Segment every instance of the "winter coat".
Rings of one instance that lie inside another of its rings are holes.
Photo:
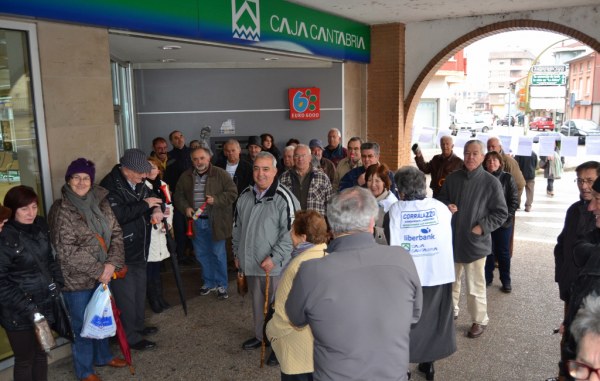
[[[567,210],[563,229],[557,238],[557,243],[554,249],[555,265],[555,280],[558,284],[561,301],[569,302],[572,284],[577,277],[578,269],[573,259],[573,249],[579,236],[584,236],[595,229],[595,221],[594,216],[591,212],[587,211],[588,201],[580,200],[570,206]]]
[[[455,263],[471,263],[488,255],[491,251],[491,233],[500,227],[508,219],[508,212],[504,194],[499,180],[480,166],[472,171],[464,169],[458,170],[448,175],[437,199],[447,205],[456,204],[459,210],[452,216],[452,226],[454,257]],[[482,228],[482,235],[473,234],[472,229],[478,225]]]
[[[99,184],[110,192],[107,197],[114,214],[122,229],[126,264],[145,264],[147,260],[150,238],[150,232],[151,226],[150,222],[152,210],[144,200],[153,195],[144,183],[137,184],[133,190],[121,172],[120,165],[116,165],[104,178]]]
[[[321,258],[325,256],[326,244],[318,244],[300,253],[296,258],[292,259],[284,272],[278,285],[274,303],[274,314],[272,319],[268,323],[266,327],[266,334],[271,342],[272,347],[276,354],[281,366],[281,371],[286,374],[293,374],[312,373],[314,368],[313,365],[313,345],[314,341],[312,333],[309,326],[305,326],[301,328],[292,326],[285,311],[285,305],[295,277],[301,264],[306,261],[312,259]]]
[[[236,186],[239,194],[246,188],[253,183],[253,169],[252,164],[244,160],[240,159],[234,175],[232,179]],[[227,159],[218,161],[215,165],[220,168],[226,170]]]
[[[50,243],[48,226],[45,220],[38,216],[32,225],[30,233],[18,229],[13,221],[6,223],[0,235],[0,324],[6,331],[18,331],[29,330],[33,328],[32,319],[35,312],[43,314],[50,323],[54,322],[52,310],[52,300],[48,286],[53,281],[60,289],[64,284],[59,265],[55,262]],[[53,279],[49,280],[40,269],[34,256],[38,258],[39,263],[45,267],[46,271]]]
[[[290,260],[292,249],[292,243],[289,233],[295,216],[295,212],[300,209],[299,202],[289,189],[279,183],[276,179],[262,198],[257,201],[254,187],[248,187],[238,198],[234,213],[233,241],[233,255],[239,260],[241,269],[247,276],[265,276],[264,270],[259,266],[266,257],[270,256],[275,266],[269,274],[277,277]]]
[[[232,206],[235,201],[238,194],[236,185],[226,171],[213,165],[208,168],[205,194],[214,197],[214,205],[206,205],[212,232],[212,240],[219,241],[231,237],[233,224],[232,220],[233,212]],[[180,178],[174,196],[175,207],[184,215],[187,208],[193,208],[193,186],[194,188],[193,168],[185,171]]]
[[[282,174],[279,180],[281,184],[290,189],[301,203],[301,206],[303,210],[313,209],[325,217],[327,205],[333,193],[331,182],[327,175],[322,171],[318,169],[313,169],[305,176],[309,176],[309,184],[306,193],[305,205],[302,205],[304,196],[300,177],[293,168]]]
[[[431,174],[430,188],[432,189],[434,198],[438,195],[445,180],[446,176],[456,170],[461,169],[464,163],[459,157],[453,153],[449,156],[445,157],[441,154],[435,155],[429,162],[425,162],[423,155],[415,156],[415,162],[418,168],[425,174]]]
[[[549,179],[560,179],[562,175],[564,162],[564,157],[561,157],[559,152],[555,151],[552,157],[542,157],[539,162],[539,167],[544,169],[544,178]]]
[[[502,186],[507,207],[508,211],[508,216],[507,220],[503,223],[502,228],[509,228],[512,224],[515,213],[519,206],[518,195],[518,191],[517,186],[513,177],[511,174],[502,170],[497,171],[492,173],[500,182]]]
[[[95,232],[88,227],[85,217],[66,196],[63,190],[61,199],[56,200],[49,211],[50,238],[56,251],[56,259],[60,266],[64,279],[64,291],[77,291],[93,289],[97,285],[97,280],[104,270],[104,264],[113,264],[117,270],[124,266],[124,251],[122,230],[111,208],[107,197],[109,191],[95,184],[90,191],[95,193],[96,197],[99,201],[99,208],[108,221],[112,233],[110,244],[108,248],[106,261],[102,263],[98,261],[95,255],[101,247]]]

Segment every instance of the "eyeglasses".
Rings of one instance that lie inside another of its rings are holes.
[[[592,186],[591,185],[596,181],[591,179],[586,179],[578,178],[574,180],[578,185],[584,185],[584,184]]]
[[[584,363],[572,360],[568,360],[568,365],[569,375],[577,380],[588,380],[593,372],[600,378],[600,368],[593,368],[588,365]]]
[[[80,182],[91,183],[91,179],[92,178],[88,177],[72,176],[71,179],[76,182]]]

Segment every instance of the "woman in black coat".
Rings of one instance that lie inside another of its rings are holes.
[[[506,293],[510,293],[512,289],[510,271],[511,260],[510,253],[510,238],[514,227],[513,222],[516,210],[519,206],[517,186],[512,175],[502,170],[504,164],[502,156],[497,152],[491,151],[486,154],[484,161],[484,166],[486,170],[498,178],[503,188],[509,215],[505,223],[491,234],[492,238],[492,252],[487,258],[485,266],[486,285],[490,286],[493,280],[493,274],[496,258],[498,262],[499,273],[502,286],[501,290]]]
[[[63,279],[58,265],[55,261],[51,250],[48,225],[44,219],[38,215],[38,197],[32,188],[22,185],[11,188],[5,196],[4,205],[12,210],[11,217],[0,234],[0,323],[5,330],[14,353],[14,381],[47,380],[47,355],[41,348],[37,341],[33,325],[33,317],[35,313],[42,313],[49,323],[53,323],[52,298],[54,294],[51,290],[50,283],[55,283],[57,287],[56,292],[63,286]],[[43,272],[39,266],[45,267]],[[48,280],[47,274],[53,278]]]

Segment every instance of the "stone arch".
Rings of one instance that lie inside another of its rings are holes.
[[[596,51],[600,53],[600,41],[575,29],[558,23],[547,21],[520,19],[516,20],[504,21],[491,24],[476,29],[455,40],[433,57],[420,73],[407,95],[405,99],[404,116],[405,135],[410,136],[413,121],[419,101],[427,85],[436,72],[452,55],[476,41],[499,33],[525,29],[549,31],[559,33],[578,40],[583,43],[589,46]]]

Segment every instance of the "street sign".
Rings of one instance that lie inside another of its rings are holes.
[[[566,71],[566,65],[534,65],[532,68],[532,72],[535,73],[565,73]]]
[[[549,86],[562,86],[566,85],[566,78],[565,74],[533,74],[531,83],[532,85]]]

